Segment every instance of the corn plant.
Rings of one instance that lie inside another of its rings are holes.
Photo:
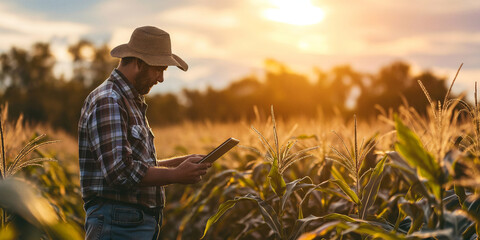
[[[369,169],[363,172],[362,171],[362,165],[367,156],[373,149],[378,141],[374,138],[369,139],[366,144],[364,140],[358,147],[357,124],[356,116],[354,116],[354,142],[350,148],[348,147],[343,138],[341,138],[335,131],[334,133],[340,140],[344,149],[339,151],[336,147],[331,147],[333,154],[327,158],[343,167],[346,171],[349,178],[353,181],[354,187],[353,191],[348,185],[346,181],[336,168],[331,169],[334,178],[333,182],[342,189],[342,190],[358,207],[362,207],[360,200],[362,197],[362,190],[361,181],[374,169]],[[361,215],[363,219],[365,216]],[[362,211],[364,213],[363,208]]]
[[[424,86],[419,82],[430,104],[429,113],[429,118],[416,118],[417,115],[403,115],[414,128],[420,129],[420,136],[403,122],[399,116],[395,117],[395,125],[397,133],[397,142],[395,146],[396,152],[387,153],[392,161],[388,166],[397,169],[405,181],[411,186],[405,195],[401,194],[397,205],[399,212],[395,227],[396,231],[403,223],[408,223],[408,234],[427,237],[446,238],[454,239],[459,238],[469,239],[476,236],[471,221],[460,211],[459,206],[469,209],[468,214],[478,216],[477,210],[472,210],[473,203],[465,207],[466,194],[463,188],[459,187],[453,178],[459,169],[458,159],[460,155],[454,156],[455,148],[451,150],[454,145],[456,121],[460,113],[454,109],[460,100],[447,98],[458,74],[458,71],[442,103],[434,104]]]
[[[449,99],[450,92],[461,67],[461,65],[442,103],[434,102],[421,82],[419,84],[426,96],[430,104],[427,119],[421,116],[407,105],[400,112],[403,118],[413,127],[413,131],[403,123],[400,117],[394,117],[395,128],[397,133],[396,152],[387,152],[383,159],[379,163],[381,169],[391,173],[398,172],[397,179],[401,176],[402,181],[407,181],[409,187],[406,192],[398,192],[378,207],[379,213],[368,220],[365,214],[369,207],[364,204],[370,202],[360,200],[366,197],[365,191],[361,191],[363,178],[370,176],[369,181],[374,181],[380,170],[377,165],[374,171],[361,173],[362,153],[358,148],[356,129],[354,142],[349,149],[343,139],[339,137],[343,146],[343,151],[333,148],[334,155],[329,158],[345,170],[348,179],[345,179],[338,169],[332,168],[333,182],[342,190],[346,199],[353,203],[358,208],[358,215],[345,216],[333,213],[319,218],[324,222],[318,229],[302,236],[306,239],[311,239],[315,237],[344,237],[343,232],[354,232],[372,237],[379,237],[385,239],[447,238],[451,239],[476,237],[472,223],[470,219],[480,218],[480,200],[471,198],[469,203],[463,205],[465,214],[459,211],[457,207],[459,198],[461,205],[466,193],[455,189],[456,194],[451,190],[453,169],[458,169],[449,165],[455,162],[451,153],[459,112],[454,109],[461,100],[455,99]],[[374,147],[375,143],[367,143],[365,149],[369,151]],[[392,222],[384,221],[391,218],[390,216],[396,213],[397,220]],[[347,180],[353,182],[353,190],[349,185]],[[367,183],[364,188],[370,188],[373,184]],[[370,192],[376,194],[379,190],[377,188]],[[371,228],[367,225],[375,225],[376,229]],[[386,163],[387,155],[391,162]],[[417,135],[415,129],[422,134]],[[395,175],[388,178],[395,179]],[[332,221],[325,221],[327,217]],[[360,149],[364,146],[362,142]]]
[[[442,102],[431,99],[430,95],[420,80],[418,82],[427,99],[429,106],[427,109],[427,116],[423,117],[414,109],[407,106],[403,108],[400,108],[400,115],[402,119],[405,119],[405,123],[412,128],[412,130],[418,134],[426,149],[432,153],[439,164],[443,167],[446,164],[442,161],[452,146],[457,136],[457,122],[459,118],[460,111],[455,110],[457,106],[460,102],[460,98],[450,99],[450,93],[451,91],[463,64],[461,64]]]
[[[409,183],[411,187],[406,194],[401,197],[397,205],[400,212],[394,229],[396,229],[407,220],[410,222],[408,229],[408,235],[416,236],[455,239],[460,238],[470,239],[473,235],[471,231],[471,223],[465,214],[461,213],[458,209],[455,204],[457,197],[454,193],[447,188],[451,183],[452,178],[448,176],[446,171],[435,159],[434,155],[425,149],[419,137],[410,129],[396,116],[397,142],[395,148],[398,154],[389,153],[392,163],[388,165],[398,169]]]
[[[217,222],[222,216],[240,202],[253,202],[258,209],[266,224],[273,233],[276,239],[296,239],[312,219],[308,218],[295,218],[293,226],[286,226],[284,220],[289,202],[290,197],[297,191],[301,189],[317,188],[321,186],[313,184],[312,180],[307,176],[287,183],[282,175],[286,169],[296,162],[311,156],[306,152],[316,149],[317,147],[306,148],[293,153],[292,150],[296,144],[297,140],[290,141],[280,146],[274,114],[272,106],[271,112],[273,127],[273,133],[274,141],[272,145],[259,131],[252,127],[253,131],[257,134],[259,139],[266,151],[264,157],[265,161],[269,163],[270,169],[267,178],[264,182],[267,182],[274,194],[269,196],[255,192],[247,194],[225,202],[220,205],[216,213],[208,219],[203,236],[204,237],[213,224]],[[289,234],[285,228],[290,230]]]
[[[287,143],[281,146],[280,146],[277,132],[275,119],[274,114],[273,107],[272,105],[271,112],[273,127],[274,144],[270,144],[266,138],[256,129],[253,126],[252,128],[257,134],[259,139],[263,145],[267,152],[266,151],[265,159],[271,163],[271,167],[270,171],[268,175],[268,180],[272,189],[277,195],[278,197],[282,197],[284,195],[286,186],[285,181],[282,175],[286,169],[294,163],[298,161],[313,156],[305,153],[310,151],[318,148],[319,147],[314,147],[303,149],[297,152],[293,153],[290,152],[294,147],[297,143],[297,140],[291,141],[287,141]]]
[[[3,130],[2,123],[0,120],[0,135],[2,154],[2,159],[0,169],[0,180],[4,180],[10,177],[23,168],[30,166],[39,166],[41,162],[50,161],[56,161],[51,158],[39,158],[29,159],[25,160],[25,157],[40,146],[56,142],[55,141],[39,142],[46,136],[44,135],[40,136],[34,139],[27,144],[19,153],[14,159],[11,164],[7,165],[8,163],[6,157],[4,143]],[[7,221],[7,214],[4,208],[2,211],[2,227],[6,225]]]
[[[328,181],[336,185],[345,194],[342,198],[348,200],[356,206],[356,213],[347,215],[338,213],[329,213],[323,216],[316,216],[310,215],[311,222],[323,222],[320,227],[322,230],[318,233],[310,233],[302,236],[305,238],[323,235],[332,237],[334,236],[327,233],[334,228],[326,226],[335,226],[331,224],[335,222],[337,230],[343,227],[349,226],[353,228],[366,227],[365,232],[360,231],[359,233],[375,232],[383,236],[392,236],[388,239],[398,239],[402,236],[389,233],[393,228],[381,220],[372,220],[371,217],[367,220],[369,213],[375,202],[382,181],[384,168],[387,157],[386,155],[374,164],[373,168],[368,169],[363,165],[368,154],[371,153],[377,142],[375,137],[371,138],[365,144],[365,140],[358,146],[357,128],[356,117],[354,117],[354,137],[353,142],[349,148],[344,140],[334,131],[335,135],[340,139],[343,149],[339,151],[336,147],[331,147],[333,153],[327,159],[336,163],[344,169],[350,181],[346,180],[340,170],[332,166],[332,179]],[[350,187],[349,182],[353,182],[353,189]],[[318,189],[310,189],[308,193]],[[356,232],[354,231],[345,231],[348,232]]]
[[[13,159],[12,161],[8,161],[5,149],[5,142],[3,120],[6,120],[6,110],[4,110],[0,122],[0,137],[2,154],[0,164],[0,183],[2,187],[0,190],[3,196],[0,202],[0,206],[2,209],[2,224],[0,229],[14,235],[24,230],[18,229],[14,229],[10,226],[10,222],[17,228],[21,225],[23,220],[30,221],[29,229],[34,232],[32,236],[47,234],[48,239],[57,238],[67,239],[67,232],[61,233],[63,230],[56,229],[53,225],[57,224],[57,221],[51,219],[56,219],[57,215],[52,208],[46,208],[45,212],[52,210],[54,217],[51,212],[45,213],[37,212],[39,206],[31,205],[37,202],[41,205],[49,201],[36,197],[33,199],[26,197],[33,194],[29,187],[23,183],[19,183],[15,180],[11,180],[16,173],[30,166],[42,166],[41,163],[56,160],[45,155],[40,154],[41,156],[36,158],[26,159],[30,154],[34,152],[40,153],[39,148],[45,145],[54,143],[58,141],[44,141],[46,135],[41,135],[28,142]],[[71,228],[67,223],[58,223],[64,227],[61,228]],[[76,238],[77,230],[71,232],[73,240]],[[54,236],[50,236],[59,234],[64,237]],[[20,188],[15,191],[15,186]],[[27,202],[31,199],[31,204]],[[7,214],[7,210],[12,214]],[[47,218],[50,220],[42,221]]]
[[[371,172],[370,177],[360,198],[356,194],[342,177],[341,173],[337,170],[332,174],[334,177],[333,182],[347,195],[346,199],[356,204],[359,210],[357,214],[347,215],[336,213],[331,213],[324,216],[308,216],[313,221],[321,221],[320,225],[316,230],[303,234],[300,239],[315,239],[324,237],[330,239],[343,239],[346,235],[355,233],[360,235],[350,237],[355,239],[368,237],[386,239],[422,239],[426,238],[451,239],[476,237],[472,231],[472,223],[466,215],[458,211],[439,211],[440,207],[444,208],[442,203],[436,201],[436,195],[441,194],[447,184],[443,170],[435,160],[432,154],[425,150],[418,136],[396,117],[397,140],[396,147],[397,152],[388,152],[377,164]],[[388,206],[377,206],[379,211],[376,216],[365,214],[372,205],[379,190],[384,169],[389,171],[390,168],[399,170],[403,176],[409,183],[411,187],[407,192],[392,197],[387,204],[392,204],[398,211],[397,222],[386,222],[385,211],[388,211]],[[480,207],[480,201],[469,204],[469,214],[476,217],[480,216],[477,212]],[[413,190],[422,197],[411,198]],[[443,218],[443,227],[440,223],[439,217]],[[409,224],[404,231],[402,225]],[[391,162],[385,163],[388,158]]]
[[[425,131],[423,141],[425,144],[421,143],[421,138],[415,141],[415,136],[408,132],[409,130],[397,118],[396,123],[397,133],[405,133],[405,138],[409,137],[408,143],[405,139],[405,147],[400,143],[396,145],[397,151],[401,150],[411,165],[417,167],[421,176],[430,180],[427,185],[432,192],[438,205],[437,211],[440,215],[439,227],[443,227],[443,199],[447,182],[448,166],[452,164],[453,160],[448,158],[447,153],[452,147],[456,136],[456,127],[460,112],[454,109],[460,101],[459,99],[449,99],[449,95],[463,64],[461,64],[442,102],[438,101],[437,103],[431,99],[427,90],[419,80],[419,84],[423,91],[430,105],[428,113],[428,118],[421,118],[414,110],[410,111],[411,114],[405,114],[407,120],[423,132]],[[418,157],[412,154],[423,152]],[[419,159],[424,159],[423,163],[416,162]],[[417,166],[420,164],[429,164],[426,166]],[[434,175],[428,176],[429,172]]]
[[[453,171],[453,182],[455,194],[456,194],[461,207],[460,211],[470,218],[471,222],[468,231],[465,232],[464,236],[478,236],[480,232],[480,197],[478,196],[480,179],[479,175],[480,171],[480,112],[478,102],[477,82],[475,82],[474,89],[474,103],[472,107],[468,103],[461,101],[464,108],[460,111],[466,112],[471,119],[470,125],[474,129],[470,133],[468,132],[463,136],[458,144],[459,147],[462,152],[452,151],[452,155],[456,154],[452,167]]]
[[[468,134],[462,138],[461,142],[459,143],[466,153],[470,154],[476,158],[480,158],[480,111],[477,97],[477,82],[475,82],[474,89],[474,105],[472,106],[464,101],[460,101],[464,108],[465,108],[463,112],[466,112],[471,119],[473,124],[474,130],[472,134]]]

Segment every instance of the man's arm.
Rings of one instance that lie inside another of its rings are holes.
[[[188,155],[190,156],[185,156],[181,163],[175,168],[158,167],[152,167],[148,168],[147,172],[140,182],[140,186],[161,186],[175,183],[186,184],[191,184],[199,182],[201,180],[201,176],[206,174],[207,169],[211,167],[211,163],[197,163],[204,157],[201,155]],[[180,161],[178,157],[176,161]],[[173,163],[173,159],[168,159],[172,160]]]
[[[206,155],[195,154],[191,154],[193,155],[188,155],[175,157],[164,159],[157,160],[157,166],[173,168],[178,166],[187,159],[191,157],[200,157],[202,158]]]

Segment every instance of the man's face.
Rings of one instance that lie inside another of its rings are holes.
[[[163,74],[164,72],[167,68],[167,66],[150,66],[146,64],[142,64],[140,68],[140,70],[135,78],[134,85],[135,88],[139,94],[144,95],[150,92],[151,88],[158,82],[163,82],[164,78]]]

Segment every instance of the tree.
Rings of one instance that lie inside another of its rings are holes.
[[[357,102],[357,112],[360,117],[370,117],[375,116],[376,112],[374,105],[377,104],[385,109],[396,109],[403,103],[402,96],[406,99],[410,105],[416,108],[419,113],[424,113],[428,103],[420,87],[416,80],[421,80],[434,97],[441,97],[445,95],[446,91],[445,79],[439,78],[429,72],[425,72],[421,73],[417,76],[412,77],[410,73],[410,66],[403,62],[395,62],[379,70],[378,74],[370,77],[371,83],[369,87],[362,90]]]

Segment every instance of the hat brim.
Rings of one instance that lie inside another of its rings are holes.
[[[112,49],[110,53],[112,57],[122,58],[125,57],[137,57],[145,62],[149,65],[154,66],[176,66],[184,71],[188,71],[188,64],[178,56],[174,54],[168,55],[150,55],[145,53],[141,53],[136,51],[132,49],[126,44],[122,44]]]

